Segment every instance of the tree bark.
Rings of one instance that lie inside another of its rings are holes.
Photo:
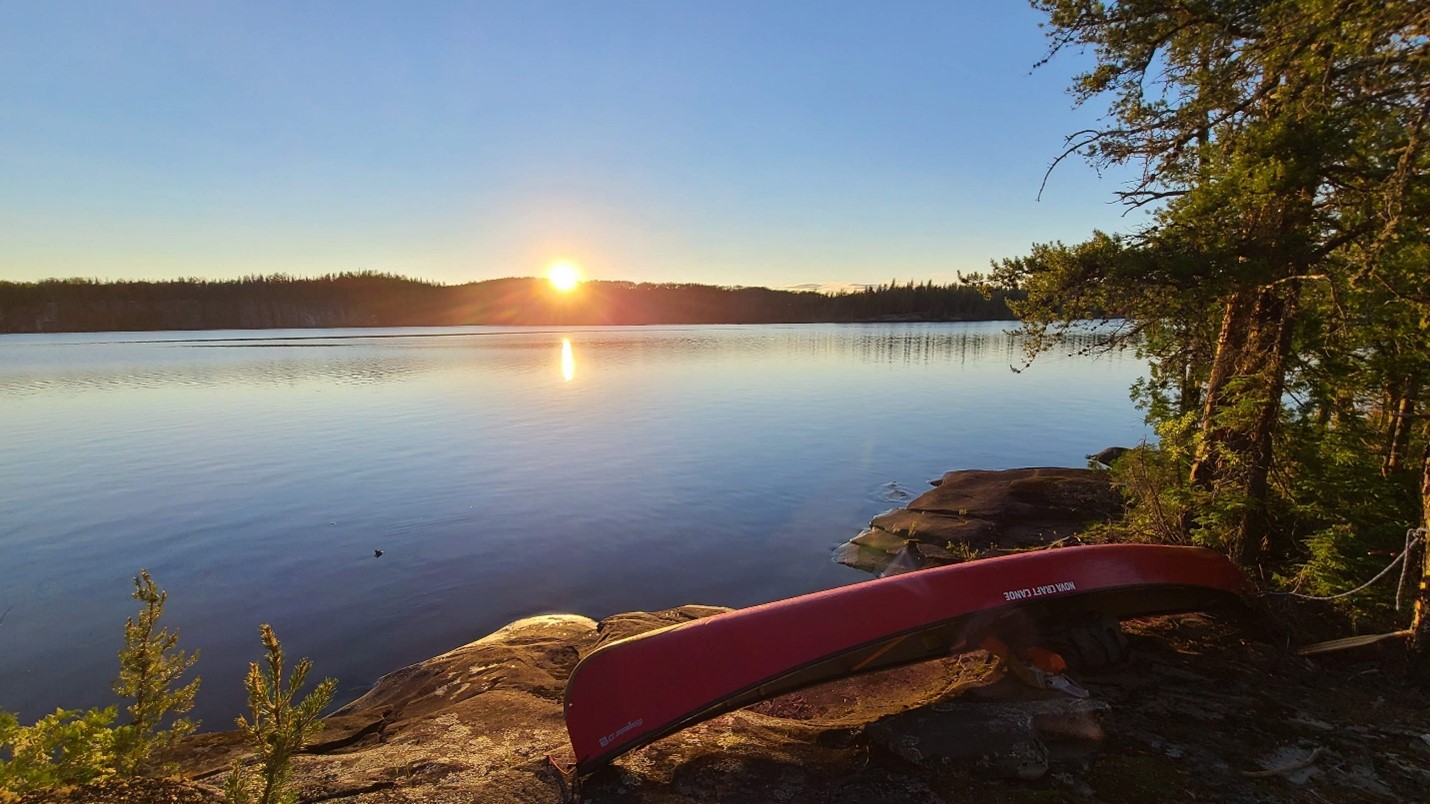
[[[1422,676],[1430,677],[1430,544],[1423,543],[1430,540],[1430,446],[1427,447],[1422,464],[1421,504],[1422,510],[1420,525],[1422,544],[1420,549],[1419,574],[1411,631],[1410,648]]]
[[[1412,424],[1414,420],[1419,388],[1417,378],[1412,377],[1407,379],[1394,411],[1389,427],[1387,448],[1381,469],[1382,476],[1387,477],[1404,469],[1405,457],[1409,447]]]
[[[1225,304],[1223,320],[1204,395],[1200,435],[1190,473],[1192,487],[1209,490],[1218,474],[1217,450],[1224,439],[1216,424],[1216,417],[1225,396],[1227,383],[1233,376],[1247,342],[1247,332],[1253,308],[1252,295],[1244,290],[1236,290],[1228,297]]]
[[[1276,548],[1269,519],[1270,472],[1273,461],[1274,437],[1280,421],[1284,388],[1299,292],[1294,285],[1266,285],[1254,290],[1240,290],[1229,296],[1205,395],[1201,429],[1189,480],[1193,487],[1204,491],[1224,490],[1244,499],[1244,508],[1234,524],[1227,548],[1233,561],[1252,567]],[[1227,414],[1247,402],[1244,414]]]
[[[1200,344],[1196,342],[1190,328],[1182,334],[1188,344],[1178,356],[1179,364],[1177,413],[1183,415],[1202,408],[1202,387],[1198,374],[1198,362],[1202,357]]]
[[[1269,475],[1273,464],[1274,436],[1280,424],[1286,373],[1292,342],[1294,320],[1299,294],[1293,289],[1283,298],[1267,287],[1259,296],[1254,316],[1255,328],[1247,352],[1247,373],[1260,379],[1255,384],[1257,411],[1251,430],[1247,435],[1247,475],[1245,483],[1247,502],[1238,527],[1236,547],[1245,556],[1245,551],[1254,550],[1258,561],[1271,555],[1277,546],[1269,515]]]

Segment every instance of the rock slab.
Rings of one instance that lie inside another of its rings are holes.
[[[813,687],[726,714],[627,754],[584,780],[579,800],[588,804],[638,801],[653,804],[712,804],[716,802],[809,802],[813,804],[922,804],[963,801],[1143,801],[1210,800],[1259,804],[1289,800],[1407,801],[1423,799],[1430,717],[1419,692],[1380,655],[1368,657],[1377,679],[1368,683],[1363,665],[1340,658],[1334,668],[1286,658],[1280,648],[1252,639],[1243,626],[1187,614],[1129,624],[1138,653],[1130,664],[1081,680],[1094,698],[1078,702],[1016,684],[989,655],[979,651]],[[561,713],[560,693],[578,658],[609,640],[724,610],[688,605],[667,611],[621,614],[598,623],[570,614],[533,618],[383,678],[369,694],[340,710],[308,752],[295,759],[294,778],[304,802],[569,802],[568,787],[546,755],[565,763],[571,758]],[[220,800],[215,789],[232,761],[249,753],[235,733],[191,736],[171,758],[192,781],[131,790],[103,784],[64,799],[75,804]],[[1315,755],[1305,774],[1256,775]]]
[[[1077,468],[1037,467],[1006,470],[962,470],[948,472],[929,490],[904,506],[874,517],[868,529],[835,550],[835,561],[873,572],[881,572],[913,541],[922,566],[935,566],[1046,545],[1077,535],[1090,525],[1117,516],[1123,504],[1104,471]]]

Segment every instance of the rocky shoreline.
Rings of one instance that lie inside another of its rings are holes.
[[[1430,721],[1421,695],[1402,677],[1390,648],[1313,662],[1288,655],[1248,624],[1188,614],[1129,623],[1135,659],[1111,672],[1079,679],[1093,696],[1083,701],[1028,687],[1010,678],[992,656],[977,652],[857,677],[787,695],[704,722],[624,756],[583,781],[580,801],[709,804],[716,802],[805,802],[903,804],[967,800],[1100,802],[1190,800],[1241,802],[1418,800],[1430,761]],[[522,620],[463,647],[388,675],[368,694],[333,715],[316,743],[295,761],[295,779],[304,801],[389,802],[561,802],[569,800],[567,785],[553,763],[571,761],[561,708],[561,688],[581,655],[606,642],[723,610],[688,605],[667,611],[627,613],[598,622],[566,614]],[[194,790],[212,790],[243,748],[231,732],[192,737],[175,756]]]
[[[1238,802],[1420,799],[1430,776],[1430,713],[1393,645],[1305,660],[1255,616],[1231,620],[1196,614],[1127,622],[1134,659],[1107,672],[1078,678],[1092,696],[1084,701],[1023,685],[1010,677],[996,658],[980,651],[856,677],[788,694],[696,725],[621,757],[583,781],[579,801],[696,804],[715,802],[838,802],[842,804],[957,801],[1154,801],[1199,799]],[[716,607],[690,605],[664,611],[623,613],[598,622],[572,614],[523,619],[475,641],[383,677],[370,692],[331,715],[318,739],[295,761],[294,780],[304,802],[560,802],[570,800],[569,783],[558,769],[572,760],[562,714],[564,684],[581,657],[610,641],[725,611]],[[1064,540],[1110,515],[1117,498],[1103,472],[1036,467],[1004,472],[952,472],[903,509],[877,516],[869,529],[838,551],[879,572],[913,544],[924,562],[941,563]],[[71,790],[69,801],[217,801],[224,773],[246,750],[236,732],[191,736],[171,756],[186,779]]]
[[[929,483],[934,487],[903,506],[875,516],[866,530],[835,550],[835,561],[878,574],[887,570],[892,562],[901,558],[913,566],[895,567],[906,569],[941,565],[1049,545],[1074,538],[1091,524],[1106,521],[1120,513],[1121,501],[1104,470],[1042,467],[991,471],[979,470],[952,471]]]

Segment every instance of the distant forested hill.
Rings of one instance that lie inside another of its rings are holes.
[[[609,281],[587,281],[569,293],[559,293],[542,279],[510,278],[447,286],[365,271],[308,279],[283,276],[257,276],[227,281],[187,280],[152,282],[69,279],[28,283],[0,282],[0,332],[120,331],[327,327],[485,325],[637,325],[641,324],[844,322],[892,320],[1012,320],[1002,295],[987,298],[966,285],[895,284],[836,294],[690,284],[656,284]]]

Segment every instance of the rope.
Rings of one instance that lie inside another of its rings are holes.
[[[1395,610],[1400,612],[1403,593],[1409,573],[1410,562],[1408,557],[1403,564],[1400,577],[1396,591],[1396,597]],[[1426,528],[1407,529],[1405,555],[1409,556],[1409,551],[1414,544],[1427,535]]]
[[[557,760],[552,754],[546,753],[546,759],[557,773],[563,804],[574,804],[580,801],[580,778],[575,764],[565,765]]]
[[[1353,589],[1337,594],[1326,596],[1314,596],[1291,592],[1270,592],[1267,594],[1295,597],[1299,599],[1319,601],[1327,601],[1347,597],[1360,592],[1377,582],[1388,573],[1398,563],[1405,559],[1409,552],[1426,534],[1426,528],[1413,528],[1406,531],[1406,542],[1404,550],[1391,561],[1386,567],[1365,583]],[[1401,594],[1408,572],[1409,562],[1406,561],[1401,574],[1400,583],[1397,589],[1396,610],[1400,609]]]

